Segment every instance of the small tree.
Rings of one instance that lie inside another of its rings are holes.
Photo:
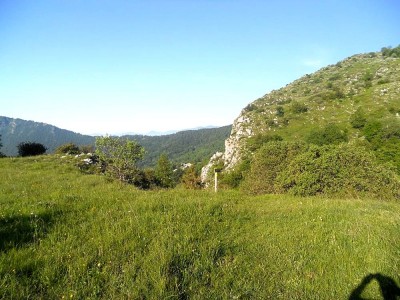
[[[157,163],[157,165],[155,171],[155,176],[158,183],[161,187],[166,188],[170,188],[174,186],[175,184],[173,180],[173,170],[172,165],[168,158],[166,154],[161,154]]]
[[[139,170],[136,165],[137,161],[143,157],[144,153],[143,147],[136,142],[131,140],[108,136],[96,138],[96,153],[103,165],[105,173],[124,182],[134,183],[139,174]]]
[[[35,156],[44,154],[46,152],[47,148],[43,145],[39,143],[33,142],[21,142],[17,147],[19,156],[25,157],[26,156]]]
[[[201,179],[194,165],[193,165],[185,169],[185,170],[183,175],[181,181],[183,185],[186,189],[201,189],[203,186]]]

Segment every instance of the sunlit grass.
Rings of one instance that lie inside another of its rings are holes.
[[[0,159],[0,298],[13,299],[27,298],[132,299],[347,299],[367,275],[380,273],[400,283],[400,203],[364,199],[343,199],[299,198],[280,196],[267,196],[249,197],[234,191],[223,191],[219,194],[203,191],[176,190],[143,192],[99,176],[80,174],[72,164],[54,156],[45,156],[37,158]],[[363,296],[380,299],[381,294],[375,281],[365,290]]]

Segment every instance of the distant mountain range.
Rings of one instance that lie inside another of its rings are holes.
[[[170,160],[177,164],[188,162],[196,163],[206,161],[215,151],[223,151],[224,147],[224,140],[229,136],[231,129],[231,125],[221,127],[181,131],[176,133],[159,136],[141,135],[123,135],[124,138],[135,140],[144,147],[146,151],[146,155],[141,163],[144,166],[154,166],[162,153],[167,154]],[[17,156],[17,145],[22,142],[35,142],[43,144],[48,149],[47,153],[53,153],[59,146],[71,142],[79,146],[95,144],[95,136],[84,135],[71,131],[59,128],[48,124],[8,117],[0,116],[0,133],[3,146],[0,151],[9,156]]]

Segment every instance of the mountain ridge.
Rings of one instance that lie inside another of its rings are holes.
[[[200,163],[207,159],[214,152],[223,150],[224,141],[228,136],[231,129],[231,125],[227,125],[221,127],[184,130],[169,134],[157,136],[152,136],[139,134],[133,135],[123,135],[120,137],[135,140],[144,147],[147,152],[141,164],[144,166],[154,166],[159,156],[164,152],[172,160],[177,163],[184,163],[189,162],[196,163]],[[0,150],[7,156],[17,156],[17,144],[28,141],[41,143],[48,148],[48,153],[52,153],[60,146],[67,143],[73,143],[79,146],[90,145],[94,145],[96,137],[88,135],[85,135],[61,128],[45,123],[25,120],[18,118],[11,118],[0,115],[0,133],[3,146]]]

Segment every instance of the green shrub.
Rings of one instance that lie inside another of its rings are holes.
[[[308,107],[305,104],[297,102],[298,101],[293,101],[290,108],[293,113],[297,114],[304,113],[308,111]]]
[[[250,160],[248,159],[242,159],[242,161],[232,170],[226,172],[222,174],[222,177],[220,181],[223,186],[227,186],[231,188],[235,188],[239,187],[246,175],[250,168]]]
[[[284,115],[284,108],[281,106],[277,106],[276,111],[276,116],[281,117],[285,116]]]
[[[363,132],[366,138],[369,143],[370,149],[375,151],[378,159],[381,163],[386,164],[394,168],[399,175],[400,173],[400,125],[396,119],[390,119],[383,123],[381,121],[373,120],[368,121],[365,126]]]
[[[43,145],[39,143],[33,142],[21,142],[17,147],[19,156],[25,157],[28,156],[35,156],[44,154],[46,152],[47,148]]]
[[[389,46],[390,47],[383,47],[381,50],[383,58],[384,57],[395,57],[399,58],[400,56],[400,45],[397,47],[393,48]]]
[[[190,189],[193,190],[197,189],[201,189],[203,186],[199,173],[196,169],[194,165],[192,165],[185,170],[183,175],[181,179],[181,182],[186,189]]]
[[[68,143],[63,145],[62,145],[57,148],[55,152],[55,153],[60,154],[79,154],[80,152],[80,150],[78,146],[72,143]]]
[[[134,183],[137,181],[137,177],[140,177],[139,170],[136,164],[144,155],[144,149],[137,142],[117,137],[105,136],[105,137],[96,137],[96,154],[103,166],[106,174],[121,181],[129,183]]]
[[[250,152],[254,152],[265,144],[274,141],[282,141],[283,139],[280,135],[276,134],[257,134],[247,139],[246,144],[246,149],[250,151]]]
[[[349,141],[348,140],[348,134],[346,129],[342,129],[338,126],[335,124],[329,124],[322,128],[314,128],[309,134],[306,138],[306,142],[317,145],[336,144]]]
[[[363,134],[364,133],[366,139],[370,142],[374,144],[377,142],[374,141],[379,139],[382,129],[383,126],[381,122],[376,120],[371,120],[367,122],[366,123],[363,130]],[[379,144],[379,142],[377,143],[378,144]]]
[[[360,106],[356,111],[356,112],[351,115],[350,120],[350,124],[351,124],[353,128],[358,128],[356,129],[362,128],[364,127],[367,121],[365,114],[362,108]]]
[[[250,169],[241,186],[241,189],[246,192],[252,194],[275,193],[282,191],[276,188],[275,184],[276,178],[281,171],[289,165],[290,161],[299,154],[307,149],[306,144],[297,142],[270,142],[258,150],[252,159]]]
[[[307,151],[294,158],[280,173],[277,179],[277,184],[279,188],[294,195],[304,196],[321,195],[331,195],[355,196],[366,195],[373,197],[387,199],[395,198],[400,200],[400,183],[398,178],[395,173],[386,169],[378,164],[374,156],[362,148],[347,144],[333,145],[320,147],[314,146],[310,147]]]

